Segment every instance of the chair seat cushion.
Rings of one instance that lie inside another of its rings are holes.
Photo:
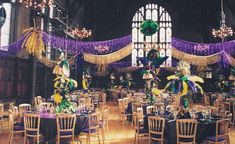
[[[92,129],[91,131],[90,129],[90,133],[94,133],[98,131],[96,129]],[[82,130],[82,132],[87,133],[89,133],[89,129],[86,129]]]
[[[205,139],[211,141],[216,142],[216,136],[209,136],[211,137],[208,137]],[[218,142],[225,141],[225,139],[220,137],[218,138]]]
[[[63,136],[68,136],[73,135],[72,131],[67,131],[65,132],[60,132],[60,135]]]
[[[151,134],[150,136],[153,138],[159,138],[160,140],[161,136],[162,135],[156,134]]]
[[[179,138],[179,141],[182,142],[187,142],[185,143],[189,142],[187,143],[193,142],[193,139],[191,138]]]
[[[148,130],[144,128],[140,128],[139,131],[139,133],[148,133]]]
[[[23,131],[24,129],[24,127],[22,126],[14,126],[13,129],[15,131]]]
[[[24,126],[23,123],[19,122],[17,123],[15,123],[14,126]]]
[[[37,135],[37,131],[27,131],[26,133],[29,135]],[[40,135],[40,132],[39,133]]]

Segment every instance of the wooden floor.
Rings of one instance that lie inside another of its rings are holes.
[[[108,104],[110,107],[110,119],[109,128],[110,132],[109,137],[108,139],[108,134],[106,134],[106,139],[105,143],[114,144],[134,144],[134,129],[130,124],[126,123],[125,127],[121,124],[123,123],[118,120],[118,107],[116,103],[108,103]],[[0,137],[0,144],[7,144],[8,142],[8,136],[7,127],[5,127],[3,135],[1,132]],[[235,127],[233,127],[230,134],[230,144],[235,144]],[[14,139],[13,144],[22,144],[23,142],[23,140],[22,136],[19,136],[19,138]],[[145,139],[141,139],[143,140],[139,141],[139,144],[147,144],[149,140]],[[97,143],[97,139],[93,139],[93,142],[90,144],[95,144]],[[81,141],[85,144],[87,142],[83,141]],[[75,144],[77,143],[76,141]]]

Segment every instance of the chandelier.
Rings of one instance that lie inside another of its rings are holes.
[[[82,39],[90,37],[92,33],[91,30],[87,30],[84,28],[80,30],[77,28],[75,28],[75,29],[71,31],[71,32],[74,37],[78,37],[78,38]]]
[[[52,6],[53,4],[53,0],[19,0],[19,3],[24,4],[26,8],[30,8],[29,7],[36,9],[42,9],[46,7],[47,6]]]
[[[225,14],[223,8],[223,0],[221,0],[221,13],[220,28],[218,29],[214,29],[213,28],[212,33],[214,37],[218,37],[223,40],[221,41],[224,42],[224,39],[229,36],[233,36],[233,31],[231,27],[227,27],[225,23]]]

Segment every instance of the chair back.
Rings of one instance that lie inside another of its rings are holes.
[[[229,119],[224,119],[216,121],[216,143],[220,141],[218,140],[222,138],[226,139],[228,138],[229,124]]]
[[[164,105],[163,103],[155,103],[156,110],[160,110],[163,109]]]
[[[176,123],[177,135],[177,143],[180,143],[181,139],[186,139],[191,140],[192,143],[195,143],[196,134],[197,126],[197,121],[194,119],[177,119]]]
[[[57,133],[60,134],[62,132],[66,133],[67,132],[71,132],[73,134],[74,132],[76,120],[76,115],[74,114],[59,114],[59,116],[58,114],[56,118],[57,124]]]
[[[102,118],[101,118],[104,125],[108,124],[109,118],[109,108],[110,107],[107,106],[103,107],[103,108],[101,112]]]
[[[40,108],[43,108],[47,110],[50,110],[50,107],[53,107],[53,103],[47,102],[44,102],[40,103]]]
[[[38,134],[39,136],[40,122],[40,115],[38,114],[24,113],[24,127],[26,135],[31,136],[35,136],[35,132],[37,136]]]
[[[14,121],[14,114],[12,110],[10,108],[8,111],[8,116],[9,126],[9,130],[12,131],[13,131]]]
[[[88,97],[84,100],[86,100],[85,103],[85,105],[89,107],[90,106],[92,105],[92,98],[90,97]]]
[[[100,117],[100,113],[92,113],[94,114],[90,114],[88,117],[89,127],[89,132],[90,134],[92,130],[98,130],[99,129]]]
[[[32,110],[31,109],[31,105],[29,104],[21,104],[20,103],[19,108],[20,117],[22,117],[24,112]]]
[[[204,95],[204,106],[210,106],[210,101],[208,96],[206,95]]]
[[[80,98],[79,101],[79,106],[85,106],[86,100],[85,98]]]
[[[123,101],[125,105],[128,105],[129,101],[129,98],[124,98]]]
[[[123,99],[118,99],[118,103],[120,112],[125,112],[125,104]]]
[[[146,111],[147,114],[150,114],[156,112],[157,109],[156,106],[147,106]]]
[[[143,110],[144,109],[140,107],[138,108],[137,109],[137,117],[138,121],[142,121],[144,117]]]
[[[150,137],[150,139],[157,140],[163,140],[164,131],[165,125],[165,119],[160,117],[153,116],[149,116],[148,119],[148,125]],[[156,136],[157,134],[157,138]]]
[[[143,106],[141,104],[136,102],[132,102],[132,112],[137,112],[137,108],[139,108]]]
[[[225,102],[223,103],[224,109],[225,111],[229,111],[230,113],[231,106],[230,102]]]
[[[0,104],[0,116],[4,114],[4,104]]]

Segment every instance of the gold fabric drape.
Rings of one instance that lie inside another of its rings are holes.
[[[231,66],[235,67],[235,59],[230,55],[226,53],[225,52],[225,56]]]
[[[199,56],[191,54],[188,54],[184,52],[180,51],[175,48],[172,48],[172,56],[177,59],[180,60],[185,61],[191,64],[196,65],[205,66],[213,64],[218,62],[221,61],[221,55],[222,54],[218,53],[212,55],[206,56]]]
[[[109,54],[103,55],[96,55],[84,53],[84,60],[87,62],[94,64],[109,64],[117,61],[122,59],[126,57],[132,53],[133,46],[132,43],[119,50],[115,52]]]

